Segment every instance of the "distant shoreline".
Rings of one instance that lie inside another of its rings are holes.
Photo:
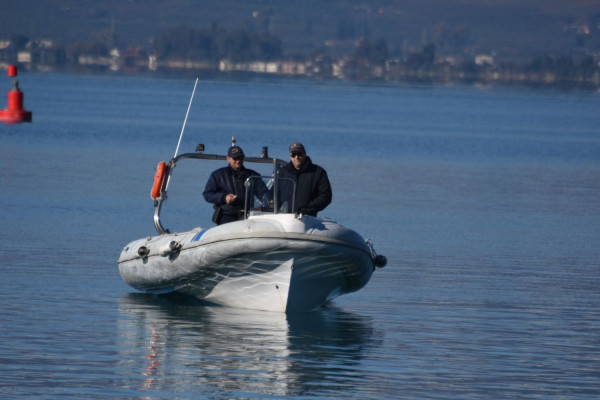
[[[56,73],[102,75],[165,77],[198,76],[204,79],[233,78],[275,78],[304,79],[322,81],[338,81],[353,82],[431,84],[447,85],[451,84],[470,85],[503,86],[512,87],[517,86],[541,88],[554,88],[568,90],[600,90],[600,77],[598,73],[587,79],[564,79],[548,74],[503,73],[497,70],[483,70],[479,73],[475,74],[457,70],[453,71],[419,70],[390,70],[387,74],[381,73],[364,73],[347,76],[338,74],[334,75],[330,73],[280,73],[282,72],[240,68],[233,70],[220,70],[216,68],[159,68],[152,70],[147,68],[135,67],[112,69],[106,66],[96,65],[75,65],[55,66],[18,63],[20,71],[32,71],[44,73]],[[4,69],[10,63],[0,62],[0,68]]]

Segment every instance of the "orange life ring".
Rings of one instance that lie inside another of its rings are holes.
[[[165,177],[167,168],[166,167],[166,163],[162,160],[158,165],[154,179],[154,183],[151,192],[151,198],[154,199],[158,198],[161,194],[163,182]]]

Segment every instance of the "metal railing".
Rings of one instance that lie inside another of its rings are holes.
[[[154,205],[155,209],[154,216],[154,224],[156,230],[160,235],[171,232],[163,226],[160,217],[161,210],[164,203],[168,197],[168,188],[172,173],[177,163],[185,159],[216,160],[226,160],[228,156],[213,154],[206,154],[199,152],[194,153],[184,153],[173,158],[167,163],[166,168],[165,177],[162,182],[160,196],[154,200]],[[288,178],[279,178],[277,173],[279,168],[287,164],[287,162],[283,160],[275,158],[269,158],[263,148],[263,156],[259,157],[245,157],[243,162],[266,164],[273,164],[273,176],[250,177],[245,181],[247,182],[252,178],[262,178],[273,179],[273,186],[272,190],[273,196],[273,212],[278,214],[279,208],[279,179],[291,180],[293,185],[292,198],[292,211],[294,206],[295,200],[293,195],[295,192],[295,182]],[[247,192],[244,214],[244,218],[248,217],[250,211],[248,206],[250,197]],[[204,147],[200,145],[197,147],[202,151]],[[250,185],[246,185],[246,191],[248,191]]]

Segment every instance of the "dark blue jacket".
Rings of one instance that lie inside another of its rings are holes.
[[[210,176],[206,184],[203,196],[206,201],[220,207],[223,212],[223,222],[227,222],[240,219],[242,210],[245,204],[245,188],[244,183],[247,178],[251,176],[260,176],[256,171],[242,167],[237,171],[228,166],[215,170]],[[228,193],[234,193],[237,197],[233,204],[226,204],[225,199]],[[267,190],[265,186],[264,190]]]
[[[301,170],[297,171],[291,162],[286,165],[279,170],[278,175],[281,178],[292,178],[296,183],[296,191],[295,206],[292,212],[316,216],[318,211],[325,209],[332,201],[332,193],[331,186],[326,171],[321,167],[312,163],[310,157],[305,157],[307,158],[304,166]],[[292,185],[288,184],[283,180],[279,181],[280,189],[280,197],[279,201],[281,205],[285,200],[291,202]]]

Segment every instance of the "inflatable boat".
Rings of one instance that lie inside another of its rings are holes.
[[[278,199],[279,187],[284,179],[277,176],[278,169],[286,163],[276,158],[269,158],[264,147],[262,157],[245,157],[245,163],[269,163],[274,167],[271,176],[251,177],[246,182],[246,202],[241,220],[204,229],[196,228],[186,232],[172,233],[163,227],[160,218],[161,209],[166,199],[169,181],[176,165],[184,160],[227,160],[225,155],[205,154],[200,144],[197,152],[182,154],[158,165],[151,196],[154,201],[154,224],[158,235],[139,239],[127,244],[120,254],[118,265],[121,276],[128,285],[142,292],[161,294],[175,292],[193,296],[206,302],[229,307],[282,312],[303,312],[316,310],[338,296],[360,290],[368,283],[376,267],[383,267],[386,263],[385,257],[376,253],[371,241],[330,219],[292,213],[294,199]],[[253,192],[255,178],[267,183],[272,194],[268,202],[262,202]]]

